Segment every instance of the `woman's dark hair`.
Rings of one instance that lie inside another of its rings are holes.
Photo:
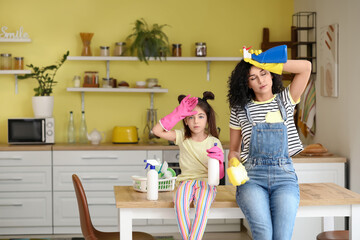
[[[207,121],[208,127],[207,131],[213,136],[217,138],[219,134],[218,133],[217,129],[216,124],[215,112],[211,106],[207,101],[208,100],[214,100],[215,98],[214,94],[213,93],[209,91],[205,91],[203,94],[203,98],[198,98],[198,101],[197,106],[198,106],[206,113],[207,117]],[[184,132],[185,139],[191,137],[191,131],[189,127],[185,124],[185,120],[183,120],[184,130],[185,128],[185,134]],[[178,98],[179,104],[186,96],[184,95],[179,95]]]
[[[228,101],[231,108],[234,107],[240,107],[240,109],[244,109],[245,105],[255,98],[255,94],[253,90],[248,88],[248,81],[250,69],[253,65],[243,60],[241,60],[232,72],[229,78],[228,83],[228,89],[229,87],[227,98],[228,96]],[[273,94],[281,92],[284,88],[282,82],[282,75],[275,74],[270,72],[272,76],[273,85],[272,86],[272,90]]]

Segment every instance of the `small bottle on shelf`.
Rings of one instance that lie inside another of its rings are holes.
[[[74,122],[73,113],[74,112],[70,111],[70,114],[68,126],[68,143],[74,143],[76,142],[75,135],[75,127]]]
[[[79,133],[79,142],[82,143],[88,143],[87,132],[87,127],[85,117],[85,113],[86,112],[82,111],[82,115],[80,124]]]

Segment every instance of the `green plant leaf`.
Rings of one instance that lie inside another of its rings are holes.
[[[150,27],[148,23],[142,18],[135,21],[133,29],[132,28],[133,32],[129,35],[127,37],[128,40],[133,39],[133,41],[129,48],[131,55],[137,54],[138,59],[148,64],[148,60],[153,56],[156,60],[158,57],[161,61],[160,51],[167,52],[169,51],[169,44],[167,35],[163,32],[162,28],[170,25],[165,24],[161,25],[157,24],[154,24]],[[164,58],[166,59],[166,53]]]

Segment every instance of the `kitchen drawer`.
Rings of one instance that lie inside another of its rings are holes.
[[[52,184],[51,167],[43,166],[38,166],[36,167],[0,167],[0,191],[16,192],[21,191],[52,191]]]
[[[34,166],[34,165],[38,166],[40,165],[51,166],[51,151],[0,151],[0,166]]]
[[[113,226],[118,228],[118,210],[115,204],[115,199],[113,191],[95,192],[90,192],[85,189],[90,213],[92,222],[95,227],[100,229],[100,228],[105,226],[109,227]],[[54,192],[54,227],[80,226],[79,212],[76,198],[74,190],[73,192]],[[146,225],[146,220],[134,220],[134,225]]]
[[[143,150],[141,151],[53,151],[53,166],[76,165],[83,165],[88,166],[93,165],[102,166],[111,165],[132,166],[134,165],[145,166],[144,159],[146,160],[147,152]]]
[[[51,227],[52,225],[52,196],[51,192],[23,192],[19,193],[0,193],[0,228],[19,227],[38,227],[36,226]]]
[[[141,175],[145,176],[145,171],[144,166],[89,166],[85,167],[81,166],[53,166],[54,186],[53,185],[54,191],[73,191],[72,174],[77,174],[81,180],[84,187],[87,191],[92,191],[96,190],[105,191],[113,191],[113,186],[118,185],[133,185],[131,176],[136,175]]]

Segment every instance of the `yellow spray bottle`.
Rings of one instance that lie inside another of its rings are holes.
[[[230,183],[235,186],[238,186],[245,183],[249,180],[246,169],[245,168],[236,157],[234,157],[230,159],[229,162],[230,167],[228,168],[227,169],[227,173]]]

